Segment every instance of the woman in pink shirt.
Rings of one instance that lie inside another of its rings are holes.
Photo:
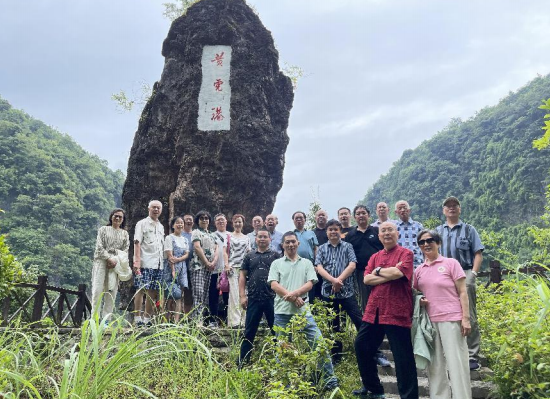
[[[471,395],[470,375],[466,337],[471,332],[468,298],[466,290],[465,273],[457,260],[444,257],[439,254],[441,238],[435,230],[423,230],[418,234],[417,242],[424,255],[425,262],[415,270],[413,287],[423,292],[423,297],[420,301],[421,306],[426,306],[428,314],[435,331],[434,350],[428,370],[430,397],[440,399],[450,399],[452,389],[452,397],[459,399],[470,399]],[[446,375],[449,370],[449,379]]]

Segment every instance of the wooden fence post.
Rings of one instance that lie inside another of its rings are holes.
[[[33,311],[31,319],[31,323],[36,323],[41,321],[44,302],[46,293],[46,289],[48,277],[46,276],[38,276],[38,287],[34,297],[34,302]]]
[[[490,260],[490,282],[496,284],[500,284],[502,281],[502,272],[500,264],[500,262],[496,260],[492,260],[491,262]]]
[[[86,304],[86,288],[87,288],[86,284],[80,284],[78,287],[78,297],[75,312],[75,326],[77,327],[81,326],[82,321]]]

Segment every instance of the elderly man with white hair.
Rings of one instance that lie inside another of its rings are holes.
[[[134,298],[134,309],[135,313],[134,320],[137,326],[150,325],[153,312],[153,306],[158,298],[158,294],[162,284],[164,240],[164,227],[158,219],[162,212],[162,203],[157,200],[152,200],[148,206],[148,217],[139,221],[136,225],[134,236],[134,255],[133,259],[134,279],[134,284],[137,291]],[[145,304],[145,311],[142,317],[142,309],[143,299],[145,294],[148,296]]]

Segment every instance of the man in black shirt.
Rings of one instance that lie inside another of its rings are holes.
[[[275,294],[271,289],[267,281],[270,268],[272,262],[280,257],[278,253],[270,249],[271,239],[268,229],[262,228],[256,233],[256,250],[250,252],[245,256],[240,270],[239,285],[240,305],[247,310],[245,324],[244,338],[240,350],[240,354],[238,362],[240,366],[249,361],[254,341],[262,316],[265,315],[269,327],[272,331],[274,320],[274,300]],[[248,296],[245,291],[246,285],[248,289]]]
[[[326,210],[318,210],[315,214],[316,227],[314,231],[318,241],[318,245],[320,246],[324,244],[328,241],[326,226],[328,220],[328,216]]]

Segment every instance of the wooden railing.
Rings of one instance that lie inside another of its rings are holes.
[[[4,327],[20,317],[25,321],[31,323],[31,326],[41,327],[43,319],[50,318],[58,327],[79,327],[83,321],[91,315],[91,303],[86,294],[86,285],[82,284],[78,286],[78,290],[73,290],[47,285],[48,276],[39,276],[37,284],[23,283],[18,283],[8,297],[4,298],[2,305],[2,324]],[[18,288],[28,288],[34,291],[28,298],[24,300],[20,296]],[[19,306],[16,310],[12,311],[15,306]],[[72,296],[73,302],[69,301]],[[57,295],[53,302],[52,300]]]
[[[502,268],[500,262],[495,260],[489,262],[490,270],[488,271],[483,271],[478,273],[478,277],[490,277],[486,285],[495,284],[499,284],[503,281],[503,276],[511,274],[516,274],[517,272],[527,274],[534,274],[539,275],[542,277],[548,278],[549,270],[541,266],[527,266],[520,268],[516,270]]]

